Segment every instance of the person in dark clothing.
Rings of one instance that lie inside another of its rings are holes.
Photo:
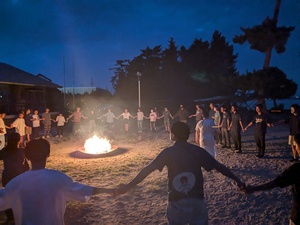
[[[26,159],[25,160],[24,149],[22,148],[18,148],[19,143],[20,141],[20,137],[19,133],[12,133],[8,135],[7,146],[3,148],[0,152],[0,160],[3,160],[4,164],[4,168],[2,174],[2,186],[5,187],[11,180],[27,170],[29,170],[29,165]],[[14,219],[12,209],[5,210],[8,222],[12,222]]]
[[[232,111],[230,126],[229,125],[231,137],[233,141],[235,149],[233,150],[237,153],[241,153],[242,152],[241,147],[241,131],[244,131],[243,125],[241,120],[241,116],[237,111],[237,109],[235,105],[232,105],[231,108],[231,113]]]
[[[296,145],[294,140],[294,136],[298,134],[300,134],[300,129],[299,124],[300,124],[299,105],[297,104],[293,104],[291,107],[291,113],[288,120],[286,122],[290,123],[289,124],[290,130],[288,141],[289,146],[290,145],[292,149],[292,153],[293,157],[290,161],[292,162],[294,161],[298,161],[299,159],[299,154],[297,154]]]
[[[225,106],[221,106],[222,120],[220,125],[221,131],[221,133],[223,144],[222,148],[231,148],[229,132],[230,121],[230,117],[226,110],[226,108]]]
[[[30,115],[31,111],[30,109],[27,109],[25,112],[24,118],[26,127],[25,128],[25,133],[26,137],[25,135],[26,140],[24,140],[25,143],[25,141],[27,142],[31,140],[32,128],[31,113]]]
[[[254,186],[248,185],[246,189],[246,193],[250,194],[257,191],[263,191],[271,189],[278,187],[283,188],[290,186],[292,186],[293,201],[292,206],[290,218],[290,225],[296,225],[300,224],[300,162],[296,162],[285,170],[279,175],[274,179],[266,183],[260,185]],[[296,144],[296,148],[299,153],[300,149],[300,134],[298,134],[294,136],[294,140]]]
[[[156,170],[162,171],[165,166],[168,168],[168,203],[167,214],[169,225],[182,224],[208,224],[208,216],[206,204],[204,198],[204,192],[203,185],[204,181],[201,168],[210,171],[214,169],[226,176],[234,180],[239,188],[243,190],[245,185],[239,178],[234,175],[230,169],[213,158],[210,154],[200,147],[187,142],[190,134],[190,129],[185,123],[177,121],[171,126],[171,137],[175,142],[174,146],[166,148],[148,165],[141,170],[128,184],[121,184],[117,187],[115,195],[123,194],[136,185],[145,179],[148,175]]]
[[[267,127],[270,127],[271,125],[268,121],[268,119],[266,115],[262,113],[263,104],[257,104],[256,106],[256,110],[257,114],[252,120],[245,128],[245,130],[253,124],[255,124],[254,133],[254,138],[258,149],[258,153],[256,156],[256,157],[261,158],[264,156],[265,152],[265,138]]]
[[[178,117],[179,117],[179,121],[185,123],[187,123],[188,117],[189,119],[189,114],[187,110],[182,106],[184,105],[180,105],[180,108],[177,112],[173,117],[173,118]]]

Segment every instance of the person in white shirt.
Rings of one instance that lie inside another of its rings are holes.
[[[12,124],[12,128],[15,128],[15,132],[20,134],[20,142],[19,147],[24,147],[25,128],[27,127],[25,123],[24,116],[25,115],[21,112],[18,117]]]
[[[41,119],[39,115],[38,114],[38,110],[35,109],[31,119],[32,121],[32,138],[35,139],[39,138],[40,122]]]
[[[63,137],[63,131],[66,120],[62,113],[58,113],[60,114],[55,118],[57,119],[52,121],[55,122],[57,122],[57,133],[56,137]]]
[[[85,202],[89,200],[90,196],[103,193],[108,193],[113,194],[113,190],[105,188],[98,188],[75,182],[70,177],[63,173],[56,170],[46,169],[46,161],[50,154],[50,142],[44,139],[36,139],[27,143],[24,152],[26,158],[31,162],[31,170],[21,174],[10,181],[4,188],[0,190],[0,210],[12,208],[16,225],[26,224],[37,225],[64,225],[64,215],[67,201],[74,200]]]
[[[140,108],[138,108],[137,111],[137,116],[134,117],[137,118],[138,132],[138,133],[142,133],[143,127],[143,121],[144,117],[145,117],[143,112],[142,112]]]
[[[0,116],[0,150],[2,150],[5,146],[5,138],[6,132],[7,134],[6,128],[8,128],[5,124],[3,118],[4,120],[4,118],[6,114],[7,113],[1,113]]]

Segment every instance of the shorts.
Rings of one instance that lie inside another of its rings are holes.
[[[288,138],[288,145],[296,145],[294,138],[294,135],[289,135]]]
[[[32,127],[25,127],[25,135],[31,135],[32,133]]]
[[[168,119],[169,120],[164,120],[164,126],[165,126],[169,127],[170,125],[170,120]]]
[[[206,203],[203,199],[189,198],[184,198],[180,200],[175,202],[168,202],[167,215],[169,225],[189,224],[196,225],[208,225],[208,213]]]

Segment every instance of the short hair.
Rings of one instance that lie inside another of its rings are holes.
[[[50,153],[50,144],[48,140],[42,139],[34,139],[36,140],[32,140],[27,143],[24,151],[25,155],[26,158],[31,161],[41,161],[45,160],[49,157]]]
[[[261,111],[263,109],[263,105],[261,104],[257,104],[256,107],[258,107]]]
[[[182,122],[177,121],[177,122],[174,123],[171,128],[171,133],[174,135],[177,140],[182,141],[187,141],[189,137],[190,133],[190,129],[188,125]]]

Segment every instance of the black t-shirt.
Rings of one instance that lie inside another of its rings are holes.
[[[292,185],[293,201],[291,212],[291,220],[296,224],[300,224],[300,163],[295,163],[287,169],[275,179],[277,186],[283,188]]]
[[[25,125],[28,126],[32,127],[31,115],[30,114],[26,114],[24,115]]]
[[[240,123],[241,119],[241,117],[239,113],[232,113],[231,117],[232,123],[231,131],[240,131],[241,129]]]
[[[299,125],[300,121],[300,115],[297,115],[291,114],[289,118],[290,131],[290,135],[293,135],[300,134],[300,129]]]
[[[268,120],[267,116],[264,114],[257,115],[259,114],[257,114],[253,119],[251,122],[254,124],[255,124],[254,132],[256,133],[260,133],[265,134],[266,132],[266,131]]]
[[[214,167],[215,159],[208,153],[203,149],[198,146],[185,142],[176,142],[173,146],[165,149],[151,162],[160,172],[166,166],[168,170],[168,185],[169,201],[177,201],[183,198],[188,197],[202,199],[204,198],[203,183],[203,175],[201,169],[202,166],[206,171],[211,171]]]
[[[230,117],[228,113],[226,112],[224,112],[222,116],[222,122],[221,126],[222,128],[226,128],[227,130],[228,126],[228,120],[230,120]]]

